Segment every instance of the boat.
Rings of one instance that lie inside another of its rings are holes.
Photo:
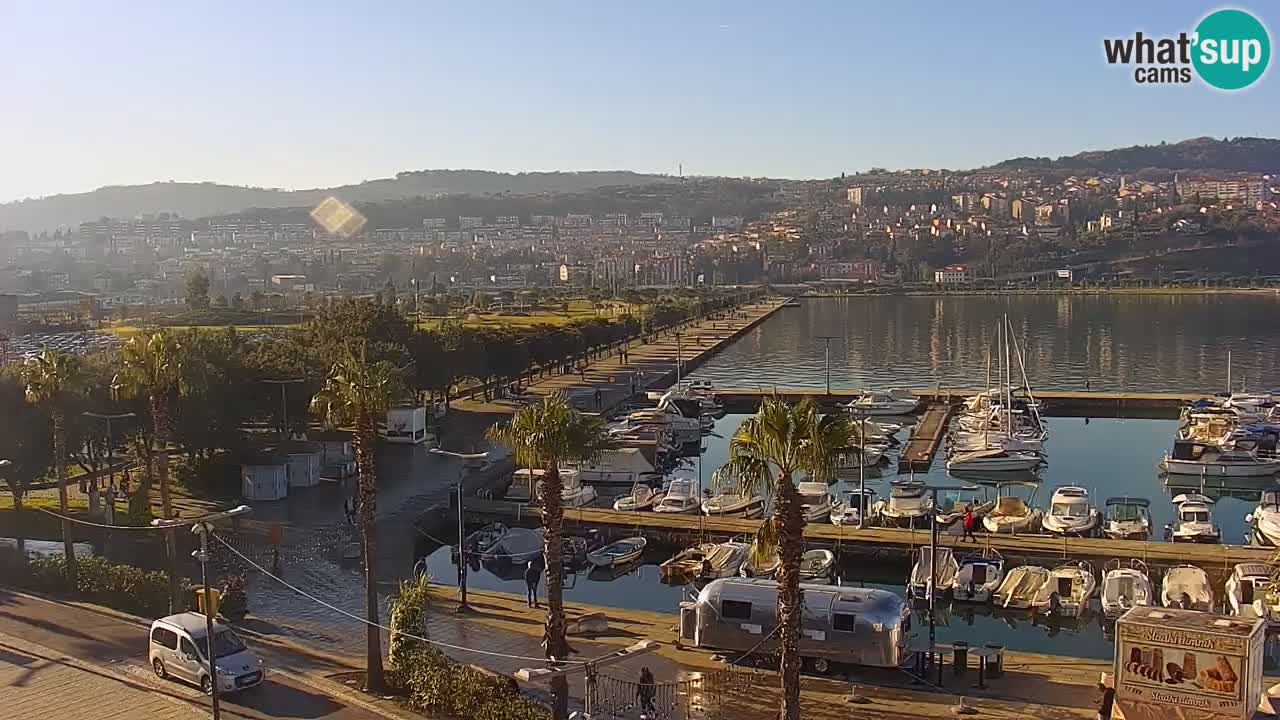
[[[1014,449],[1003,446],[959,452],[947,459],[946,465],[947,471],[982,472],[1002,472],[1032,470],[1044,464],[1044,458],[1038,453],[1030,450]]]
[[[874,517],[873,507],[875,502],[875,491],[869,488],[850,491],[848,500],[843,500],[833,504],[829,518],[832,524],[842,526],[858,526],[860,519],[865,518],[868,525]]]
[[[756,578],[770,578],[774,577],[780,564],[780,558],[776,551],[761,563],[757,563],[753,558],[751,552],[748,552],[747,556],[742,565],[740,571],[741,577]]]
[[[703,543],[684,549],[663,563],[659,566],[661,577],[666,578],[690,578],[699,576],[702,572],[704,562],[717,546],[712,543]]]
[[[1251,540],[1254,545],[1269,547],[1280,547],[1280,491],[1274,490],[1267,490],[1262,493],[1257,507],[1246,516],[1246,521],[1251,527]]]
[[[1031,606],[1036,610],[1063,617],[1078,617],[1082,615],[1096,589],[1097,581],[1093,566],[1083,561],[1073,561],[1062,564],[1050,571],[1049,578],[1036,593]]]
[[[860,469],[877,467],[884,459],[884,454],[888,449],[885,445],[867,444],[860,447],[854,446],[838,455],[836,459],[836,471],[846,475]]]
[[[587,554],[586,559],[595,568],[610,568],[631,563],[642,555],[648,542],[644,537],[636,536],[613,542]]]
[[[990,601],[1004,578],[1004,559],[997,551],[990,549],[984,552],[968,555],[960,559],[954,582],[951,587],[953,600],[961,602],[985,603]]]
[[[492,523],[484,526],[466,536],[464,544],[469,554],[482,559],[508,534],[509,530],[507,526],[501,523]]]
[[[865,392],[855,399],[843,405],[846,410],[860,415],[875,416],[897,416],[908,415],[916,411],[920,406],[922,402],[921,398],[908,390],[894,388],[883,391],[873,391]]]
[[[574,468],[580,475],[582,482],[599,488],[611,489],[611,495],[623,488],[631,488],[638,482],[651,482],[660,475],[639,447],[620,447],[606,450],[596,460],[574,464]]]
[[[832,508],[832,503],[828,485],[824,482],[813,482],[807,481],[796,484],[800,498],[802,513],[806,522],[828,521]]]
[[[1155,597],[1147,566],[1139,559],[1131,558],[1128,566],[1122,565],[1119,558],[1114,558],[1105,566],[1100,595],[1100,603],[1105,618],[1114,620],[1134,607],[1150,606],[1154,604]]]
[[[1097,533],[1100,522],[1100,515],[1097,509],[1091,505],[1088,492],[1085,488],[1077,486],[1065,486],[1055,489],[1050,502],[1049,511],[1042,517],[1042,527],[1048,533],[1061,536],[1090,537]]]
[[[1142,498],[1120,496],[1106,499],[1102,531],[1107,538],[1126,540],[1147,540],[1151,533],[1150,501]]]
[[[653,511],[657,513],[684,514],[695,514],[701,511],[701,503],[696,494],[696,489],[693,480],[683,479],[674,479],[670,484],[665,495],[653,505]]]
[[[799,577],[801,583],[813,583],[829,581],[835,566],[835,557],[832,551],[824,549],[814,549],[803,553],[799,567]]]
[[[559,468],[559,474],[562,485],[561,498],[562,506],[573,508],[587,506],[594,502],[598,495],[596,490],[593,486],[583,484],[579,471],[571,468]],[[542,487],[538,486],[539,492]]]
[[[701,502],[701,509],[703,513],[709,516],[742,517],[747,518],[757,518],[763,515],[765,506],[765,498],[759,494],[720,493],[707,498]]]
[[[930,515],[934,513],[933,497],[927,486],[919,482],[893,484],[889,498],[875,502],[876,515],[883,524],[896,527],[924,527],[928,525]]]
[[[484,559],[505,561],[514,564],[526,563],[539,557],[543,554],[544,542],[543,536],[544,532],[542,528],[531,529],[521,528],[513,528],[508,531],[490,551],[481,556]]]
[[[1048,569],[1034,565],[1023,565],[1015,568],[1007,572],[994,594],[993,599],[995,605],[1002,608],[1023,609],[1030,607],[1035,596],[1039,591],[1049,580],[1050,573]]]
[[[638,482],[633,486],[630,494],[615,499],[613,506],[615,510],[624,511],[637,511],[650,510],[665,497],[665,491],[656,490],[646,482]]]
[[[679,554],[668,563],[675,561],[680,570],[677,575],[695,577],[701,579],[714,579],[737,576],[749,553],[750,546],[744,542],[730,541],[717,544],[702,544],[695,547],[692,552],[687,550]]]
[[[1280,609],[1277,605],[1271,591],[1272,569],[1267,563],[1237,563],[1225,584],[1225,592],[1228,603],[1227,613],[1241,617],[1262,619],[1273,625],[1280,621]]]
[[[959,570],[959,566],[951,548],[943,547],[921,547],[911,573],[909,589],[912,599],[927,599],[931,591],[939,597],[954,585]]]
[[[1221,540],[1220,528],[1212,522],[1211,509],[1214,501],[1206,496],[1194,493],[1176,495],[1172,500],[1175,507],[1175,521],[1166,527],[1166,538],[1174,542],[1217,543]]]
[[[1024,481],[1013,481],[998,484],[996,506],[982,518],[983,527],[989,532],[1005,534],[1030,533],[1037,529],[1041,521],[1041,511],[1031,507],[1028,502],[1016,496],[1007,494],[1008,489],[1014,487],[1032,487],[1030,499],[1034,497],[1036,484]]]
[[[1200,477],[1265,477],[1280,473],[1280,458],[1258,456],[1254,451],[1236,448],[1229,448],[1188,440],[1176,440],[1172,452],[1166,455],[1158,467],[1169,475],[1188,475]]]
[[[1161,603],[1164,607],[1188,609],[1204,612],[1213,612],[1214,594],[1207,575],[1203,570],[1191,565],[1178,565],[1166,571],[1162,581]]]

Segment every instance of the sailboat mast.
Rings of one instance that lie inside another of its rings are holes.
[[[983,418],[984,448],[986,448],[989,444],[988,436],[990,419],[989,415],[991,407],[991,350],[988,345],[986,356],[986,378],[984,387],[984,391],[987,397],[987,407],[983,409],[984,414]]]
[[[1227,350],[1227,390],[1228,396],[1232,391],[1232,353],[1230,349]]]
[[[1010,341],[1007,314],[1004,317],[1005,331],[1004,356],[1004,385],[1006,426],[1005,431],[1008,437],[1012,439],[1013,433],[1013,426],[1011,408],[1011,394],[1009,386],[1011,380],[1009,350]]]

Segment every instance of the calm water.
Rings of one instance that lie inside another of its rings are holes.
[[[833,388],[898,387],[980,387],[984,381],[987,349],[992,348],[1001,316],[1008,314],[1026,358],[1027,373],[1034,388],[1066,390],[1092,389],[1185,392],[1214,391],[1226,388],[1226,351],[1232,350],[1233,387],[1245,381],[1252,390],[1280,385],[1280,298],[1274,295],[1114,295],[1110,296],[868,297],[802,299],[802,307],[783,309],[698,368],[692,375],[732,388],[774,387],[821,388],[825,382],[824,335],[838,337],[831,342],[831,380]]]

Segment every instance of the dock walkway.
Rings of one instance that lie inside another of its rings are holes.
[[[934,402],[930,404],[911,433],[911,437],[900,452],[898,466],[899,473],[916,472],[926,473],[930,469],[935,455],[943,439],[952,409],[951,403],[944,400]]]

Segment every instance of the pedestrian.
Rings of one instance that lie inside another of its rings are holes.
[[[656,714],[655,700],[656,694],[656,685],[654,677],[649,667],[645,666],[641,669],[639,681],[637,688],[637,699],[640,706],[642,717],[651,717]]]
[[[531,560],[527,564],[524,574],[527,590],[527,600],[528,606],[534,608],[538,607],[538,587],[540,583],[541,574],[540,569],[535,562]]]
[[[1098,688],[1102,694],[1099,709],[1097,716],[1097,720],[1111,720],[1115,691],[1113,687],[1100,682]]]
[[[602,406],[603,395],[601,390],[597,388],[594,393],[594,398],[596,409],[600,410]]]
[[[972,504],[967,504],[963,518],[963,534],[962,541],[968,540],[976,543],[976,539],[974,532],[976,522],[976,518],[974,514]]]

